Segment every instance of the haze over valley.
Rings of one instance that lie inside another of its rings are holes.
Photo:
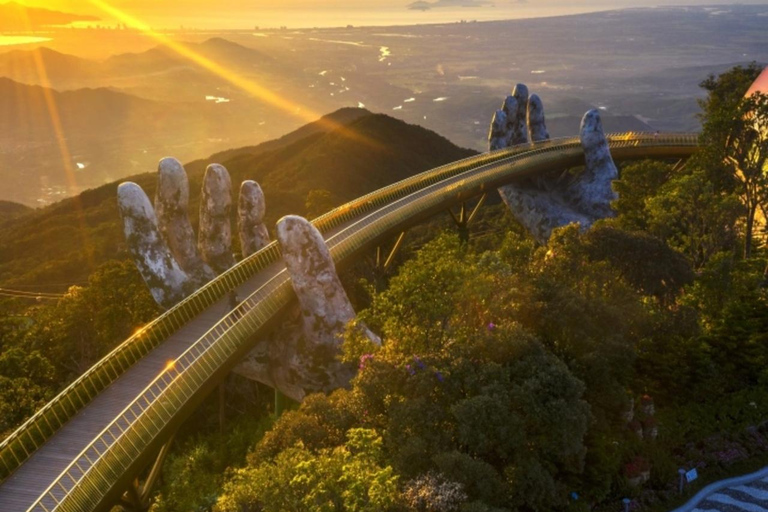
[[[703,95],[697,84],[707,75],[741,63],[768,60],[767,5],[730,5],[726,7],[676,7],[632,9],[537,19],[391,27],[218,31],[179,30],[152,36],[134,30],[60,29],[46,32],[47,42],[37,45],[0,45],[0,164],[6,185],[0,191],[0,199],[37,207],[122,177],[152,170],[160,158],[171,154],[185,162],[223,150],[267,141],[342,107],[362,107],[432,129],[458,145],[476,150],[485,149],[490,118],[513,83],[524,82],[543,99],[552,136],[575,135],[581,115],[592,106],[602,110],[607,131],[686,131],[698,129],[696,99]]]

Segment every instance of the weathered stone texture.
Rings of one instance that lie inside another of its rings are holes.
[[[534,94],[528,99],[527,118],[528,128],[530,136],[532,142],[539,142],[549,140],[550,136],[546,126],[546,124],[543,104],[538,95]]]
[[[527,86],[523,84],[517,84],[513,90],[512,95],[517,103],[517,108],[514,125],[514,131],[511,138],[511,145],[515,145],[528,143],[529,139],[527,121],[527,111],[529,92]]]
[[[232,203],[231,180],[228,171],[222,166],[218,164],[210,164],[206,170],[204,178],[200,206],[199,248],[204,260],[215,272],[220,273],[234,265],[234,259],[231,246],[231,220],[230,216]]]
[[[514,144],[513,140],[514,140],[518,119],[517,117],[519,108],[517,100],[513,95],[508,95],[503,102],[502,109],[506,117],[506,121],[504,130],[505,136],[505,147],[507,147]]]
[[[176,261],[161,235],[156,216],[148,197],[136,183],[126,182],[118,186],[118,207],[123,223],[125,238],[135,263],[156,302],[165,307],[170,307],[185,297],[190,290],[189,278]]]
[[[251,180],[246,180],[241,185],[238,206],[238,227],[243,256],[247,257],[269,244],[269,234],[264,221],[266,210],[266,203],[264,194],[259,184]]]
[[[197,248],[195,233],[190,222],[188,213],[189,201],[189,186],[186,172],[180,162],[173,158],[165,158],[158,164],[158,182],[154,206],[160,231],[169,248],[179,265],[192,280],[196,288],[216,277],[213,271],[202,259]]]
[[[573,201],[574,207],[595,219],[613,217],[615,214],[611,207],[611,202],[617,199],[617,195],[612,188],[612,181],[618,178],[618,171],[615,165],[604,133],[599,111],[594,109],[586,113],[581,124],[580,137],[585,156],[585,170],[568,192],[569,200]]]
[[[287,216],[279,221],[277,227],[277,239],[298,300],[300,311],[300,331],[283,330],[272,361],[272,377],[286,395],[299,399],[310,391],[330,391],[347,384],[356,371],[354,365],[341,364],[338,360],[343,332],[356,315],[338,277],[333,261],[321,233],[306,219],[296,216]],[[376,344],[381,340],[364,326],[358,326]]]
[[[507,148],[508,144],[508,140],[506,122],[507,124],[507,117],[503,109],[500,109],[495,112],[491,125],[489,133],[489,151]]]
[[[510,185],[499,189],[500,195],[514,216],[539,243],[546,244],[554,229],[573,223],[578,223],[584,228],[592,225],[590,218],[570,208],[556,191],[541,190],[536,184],[529,182],[523,185]]]
[[[541,243],[547,243],[553,229],[577,222],[582,230],[588,229],[597,220],[615,215],[610,205],[617,196],[610,185],[619,175],[611,156],[598,111],[592,109],[583,117],[580,134],[586,164],[584,171],[577,176],[555,175],[538,176],[498,189],[501,197],[521,224]],[[519,110],[508,109],[515,119],[506,123],[507,129],[513,128],[509,145],[527,142],[528,133],[534,143],[548,140],[550,136],[546,127],[543,103],[537,95],[529,95],[526,85],[519,84],[514,88],[513,95],[505,100],[505,107],[513,105],[527,105],[524,118]],[[491,131],[490,144],[498,143],[499,137],[493,138],[496,116]],[[523,130],[518,122],[522,119],[527,119],[527,129]]]

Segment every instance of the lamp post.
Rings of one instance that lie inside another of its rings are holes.
[[[679,493],[682,494],[683,492],[684,487],[685,483],[685,478],[686,470],[682,468],[681,467],[678,471],[679,475]]]

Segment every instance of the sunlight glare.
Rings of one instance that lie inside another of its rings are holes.
[[[148,24],[102,0],[88,0],[92,5],[131,28],[137,30],[178,54],[221,78],[250,95],[266,103],[306,122],[319,122],[331,129],[338,130],[346,137],[378,148],[379,144],[348,129],[344,125],[325,119],[321,119],[321,114],[280,96],[262,85],[241,76],[237,73],[195,51],[188,46],[152,29]]]

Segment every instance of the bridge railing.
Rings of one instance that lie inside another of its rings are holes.
[[[29,511],[81,511],[96,507],[110,491],[116,475],[123,474],[142,453],[142,447],[148,446],[225,362],[231,362],[247,339],[290,300],[291,292],[288,278],[284,271],[242,302],[238,309],[226,316],[170,365],[80,453]],[[481,184],[515,172],[520,167],[510,167],[501,162],[448,186],[424,186],[406,202],[391,199],[376,215],[362,216],[352,227],[333,238],[331,252],[335,261],[339,262],[375,239],[430,208],[449,202],[457,190],[477,188]],[[631,146],[667,146],[679,144],[695,145],[695,137],[682,136],[645,140],[635,137],[611,139],[613,149]],[[516,163],[522,164],[532,158],[555,160],[562,151],[579,152],[578,142],[571,141],[554,145],[545,145],[522,156]]]
[[[216,278],[136,332],[69,385],[0,443],[0,483],[12,473],[68,421],[134,364],[159,345],[188,321],[219,300],[232,289],[242,284],[262,269],[280,260],[279,248],[275,242],[247,258]],[[320,231],[325,233],[358,216],[374,209],[398,197],[402,197],[422,187],[450,176],[531,148],[530,143],[477,155],[424,172],[373,192],[339,207],[313,221]]]

